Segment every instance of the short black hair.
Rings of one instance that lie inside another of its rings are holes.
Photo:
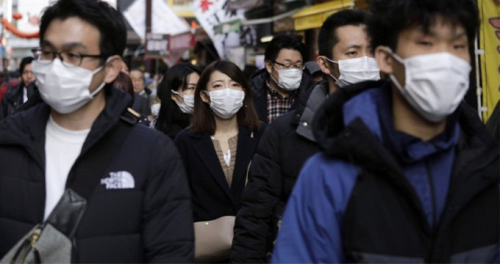
[[[59,0],[44,10],[40,26],[40,41],[44,41],[44,36],[48,27],[53,20],[58,19],[64,20],[73,17],[77,17],[94,26],[100,31],[100,51],[103,56],[122,55],[125,49],[126,43],[126,38],[127,34],[124,19],[120,12],[115,9],[105,2],[100,0]]]
[[[274,62],[278,55],[281,49],[289,49],[296,50],[302,55],[303,61],[307,61],[306,57],[306,47],[302,40],[302,36],[282,34],[284,33],[275,36],[269,44],[265,52],[265,60],[268,61]]]
[[[378,46],[387,46],[394,50],[397,48],[397,40],[400,33],[405,30],[417,26],[422,26],[426,34],[437,18],[441,18],[446,22],[452,23],[453,27],[459,25],[465,28],[469,43],[473,41],[479,26],[479,20],[477,8],[475,1],[471,0],[371,0],[370,5],[372,16],[368,24],[368,31],[371,38],[371,48],[373,53]]]
[[[336,31],[339,27],[351,25],[353,26],[366,25],[369,15],[367,12],[362,10],[347,9],[335,13],[329,16],[322,26],[319,33],[318,38],[318,55],[325,56],[329,58],[333,57],[332,50],[333,48],[339,41]]]
[[[25,57],[21,60],[19,70],[19,74],[22,75],[25,67],[27,66],[25,65],[31,64],[34,59],[33,57]]]

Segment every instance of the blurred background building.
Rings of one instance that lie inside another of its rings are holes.
[[[306,60],[314,60],[317,55],[317,38],[320,26],[329,15],[342,9],[351,8],[368,10],[370,0],[105,0],[124,14],[128,29],[127,48],[123,56],[130,69],[137,68],[144,70],[151,76],[166,69],[177,62],[185,61],[202,67],[217,59],[229,59],[238,65],[243,69],[247,64],[260,68],[264,67],[264,52],[267,44],[278,33],[300,34],[308,48]],[[38,28],[39,20],[44,8],[54,0],[0,0],[2,20],[0,37],[0,72],[16,69],[21,58],[31,54],[31,49],[38,46]],[[497,33],[500,27],[500,9],[498,0],[477,0],[483,21],[479,40],[477,44],[476,73],[473,79],[477,87],[470,96],[477,97],[477,106],[484,100],[493,104],[499,100],[500,50],[496,51],[500,41]],[[478,111],[485,113],[486,119],[492,107],[483,105]],[[480,71],[481,67],[486,69],[486,61],[492,72]],[[490,54],[484,51],[491,49]]]

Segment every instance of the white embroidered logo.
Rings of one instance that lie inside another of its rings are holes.
[[[133,189],[135,186],[135,181],[133,177],[129,172],[125,171],[120,171],[118,172],[110,172],[110,176],[107,178],[101,179],[101,183],[102,185],[106,185],[106,189]]]

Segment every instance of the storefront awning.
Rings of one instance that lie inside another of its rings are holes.
[[[319,28],[328,17],[332,14],[340,10],[344,9],[353,8],[355,5],[354,0],[336,0],[330,2],[318,4],[302,9],[301,11],[293,15],[295,22],[295,30],[305,30],[315,28]]]

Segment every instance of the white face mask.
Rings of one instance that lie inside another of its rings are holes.
[[[77,66],[67,66],[63,65],[60,59],[56,58],[51,63],[46,63],[35,60],[32,62],[33,72],[36,77],[36,84],[40,92],[42,99],[53,109],[57,112],[63,114],[71,113],[80,108],[92,100],[94,96],[105,86],[104,82],[90,94],[89,88],[92,79],[95,73],[99,72],[104,66],[99,67],[93,71],[88,70]]]
[[[377,61],[373,58],[365,56],[358,58],[334,61],[326,57],[323,57],[330,62],[338,64],[340,74],[339,78],[335,78],[331,73],[330,76],[335,80],[338,87],[342,88],[355,83],[371,80],[376,81],[380,79],[380,70],[378,66]]]
[[[210,107],[214,113],[218,116],[223,119],[228,119],[236,115],[237,113],[243,105],[243,101],[245,97],[244,91],[240,91],[228,88],[218,90],[214,91],[204,91],[210,98]]]
[[[159,103],[154,103],[156,104],[152,104],[151,107],[151,111],[152,115],[157,116],[159,115],[160,107],[161,109],[161,104]]]
[[[180,102],[176,100],[174,100],[179,107],[182,112],[187,114],[191,114],[193,112],[194,106],[194,95],[184,95],[172,90],[172,93],[177,95],[183,98],[184,100],[184,102]]]
[[[469,87],[469,76],[471,69],[470,64],[464,60],[448,52],[435,53],[415,56],[403,59],[389,50],[394,58],[404,65],[405,69],[405,85],[403,88],[396,78],[391,73],[390,77],[395,86],[399,89],[401,93],[408,103],[425,119],[432,122],[439,122],[455,111],[465,95]]]
[[[279,70],[275,68],[279,75],[279,81],[276,81],[270,73],[271,78],[275,81],[280,88],[286,91],[293,91],[299,88],[302,78],[302,70],[296,69],[285,69]]]

